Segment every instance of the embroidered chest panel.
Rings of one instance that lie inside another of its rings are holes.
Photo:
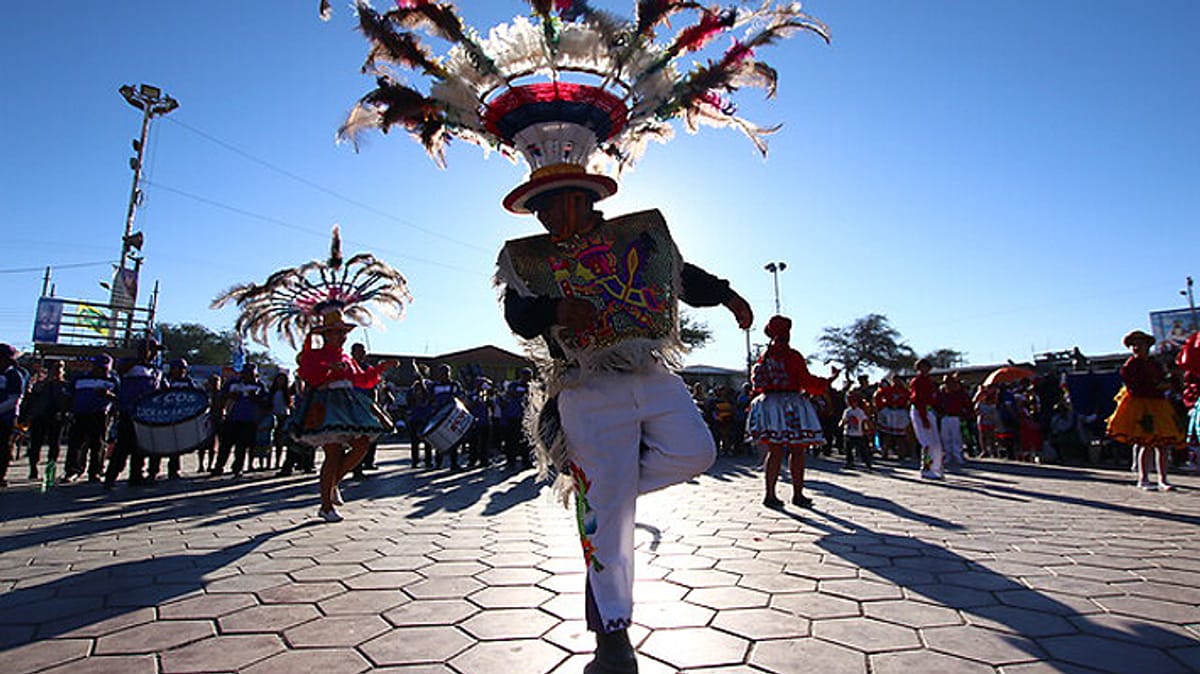
[[[796,382],[791,381],[785,361],[775,358],[764,358],[753,366],[752,376],[753,384],[756,388],[778,391],[788,391],[798,389]]]
[[[568,350],[599,350],[634,338],[665,339],[673,333],[677,317],[675,282],[678,271],[674,246],[664,221],[656,211],[628,215],[609,221],[593,232],[556,243],[545,235],[510,241],[505,246],[516,273],[534,294],[555,297],[574,297],[588,300],[598,309],[599,317],[593,329],[577,332],[564,329],[556,336]]]

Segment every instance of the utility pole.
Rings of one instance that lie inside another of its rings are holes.
[[[1193,295],[1193,278],[1190,276],[1186,276],[1186,288],[1179,291],[1181,295],[1186,295],[1188,300],[1191,322],[1191,330],[1194,331],[1200,330],[1200,322],[1197,321],[1197,316],[1195,303]]]
[[[140,251],[144,242],[143,233],[132,231],[137,210],[143,199],[140,183],[148,135],[151,122],[154,117],[167,114],[179,107],[179,103],[171,97],[164,94],[160,88],[143,83],[137,89],[132,85],[124,85],[118,90],[130,105],[141,110],[143,114],[140,137],[132,143],[136,156],[130,159],[130,166],[133,171],[133,178],[122,240],[121,253],[111,288],[111,302],[118,311],[126,313],[125,341],[129,342],[134,308],[137,300],[137,282],[142,260],[134,251]]]

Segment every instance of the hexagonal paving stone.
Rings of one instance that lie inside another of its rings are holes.
[[[379,590],[353,590],[319,602],[318,605],[323,612],[329,615],[367,614],[381,614],[391,609],[399,607],[412,601],[408,595],[397,589]]]
[[[866,674],[867,670],[866,656],[859,652],[845,647],[815,639],[785,639],[765,641],[754,644],[747,661],[770,672],[836,672],[840,674]]]
[[[974,609],[964,614],[969,624],[976,625],[1033,638],[1076,633],[1076,628],[1065,619],[1057,615],[1009,606],[988,606]]]
[[[20,646],[3,652],[4,670],[12,672],[32,672],[53,666],[85,658],[89,653],[91,641],[82,639],[48,639]]]
[[[560,621],[546,612],[535,609],[497,609],[479,613],[464,621],[459,625],[461,629],[481,640],[514,639],[530,639],[540,637]]]
[[[473,576],[488,570],[489,567],[478,562],[470,561],[460,561],[456,562],[438,562],[420,569],[420,573],[425,576],[431,578],[465,576]]]
[[[156,616],[154,607],[145,607],[137,610],[107,609],[96,612],[80,614],[59,622],[43,623],[38,628],[39,633],[45,635],[54,634],[57,638],[98,637],[137,625],[153,622]],[[30,641],[31,637],[7,644],[13,645]],[[12,611],[16,615],[20,615],[21,611]],[[4,643],[2,638],[0,643]]]
[[[813,562],[803,562],[801,563],[789,563],[784,568],[784,573],[816,580],[826,580],[856,578],[859,574],[855,568],[841,564]]]
[[[684,628],[680,629],[654,631],[639,648],[640,652],[679,668],[690,668],[742,663],[749,646],[749,641],[709,628]]]
[[[448,576],[444,577],[437,577],[410,584],[403,589],[415,599],[445,599],[465,597],[483,588],[484,584],[469,576]]]
[[[574,620],[572,621],[561,621],[542,636],[544,640],[554,644],[571,653],[591,653],[595,647],[595,635],[588,630],[584,620]]]
[[[864,614],[870,617],[879,619],[889,622],[916,628],[957,625],[963,624],[963,620],[955,610],[941,606],[906,600],[896,601],[872,602],[863,605]]]
[[[300,583],[309,582],[332,581],[340,581],[368,573],[366,567],[358,564],[318,564],[318,565],[297,570],[288,574],[293,580]]]
[[[287,649],[275,635],[238,635],[236,636],[221,636],[201,641],[176,649],[166,651],[160,654],[162,674],[188,674],[202,672],[225,671],[235,671]]]
[[[953,626],[933,628],[922,630],[922,636],[929,648],[949,654],[987,663],[997,666],[1031,661],[1044,658],[1045,654],[1034,641],[1014,635],[1001,634],[980,628],[965,626]]]
[[[479,607],[461,599],[452,600],[424,600],[414,601],[383,613],[383,617],[396,627],[414,626],[447,625],[456,624],[480,611]]]
[[[584,619],[584,594],[560,594],[542,604],[540,608],[564,620]]]
[[[553,645],[540,640],[529,639],[486,642],[476,644],[452,659],[449,664],[465,672],[549,672],[567,658],[569,654]]]
[[[712,627],[721,629],[737,636],[741,636],[754,641],[783,638],[799,638],[808,636],[811,624],[809,620],[786,612],[768,608],[754,608],[738,610],[725,610],[718,612],[712,622]]]
[[[180,620],[189,619],[212,619],[258,604],[254,595],[246,594],[225,594],[209,595],[205,594],[175,602],[159,605],[158,612],[160,619]]]
[[[284,573],[257,573],[255,574],[240,574],[207,583],[204,590],[209,593],[248,593],[291,583],[291,579]]]
[[[869,657],[872,674],[910,674],[914,672],[925,674],[992,674],[996,671],[993,667],[976,662],[939,653],[922,650],[902,652],[874,654]]]
[[[423,578],[419,573],[411,571],[377,571],[349,578],[343,579],[343,583],[353,590],[398,590],[406,586],[422,580]]]
[[[338,582],[306,582],[304,583],[293,583],[263,590],[256,593],[257,597],[264,603],[275,604],[300,604],[313,603],[347,592],[346,586]]]
[[[903,599],[903,592],[894,585],[859,579],[840,579],[838,580],[822,580],[819,584],[819,590],[823,593],[863,602]]]
[[[802,617],[814,620],[858,616],[860,612],[859,603],[850,600],[816,593],[792,593],[772,596],[770,602],[772,608],[786,611]]]
[[[390,555],[384,557],[363,562],[364,566],[372,571],[416,571],[433,564],[432,560],[424,556],[416,555]]]
[[[716,612],[711,609],[682,601],[668,601],[666,602],[651,602],[635,603],[633,619],[638,624],[654,629],[659,629],[689,627],[702,627],[708,625]],[[582,604],[582,595],[574,600]]]
[[[1095,602],[1111,612],[1163,622],[1187,624],[1200,622],[1200,607],[1134,596],[1098,597]]]
[[[778,574],[751,574],[740,577],[735,584],[740,587],[768,593],[787,593],[814,592],[818,586],[817,581],[785,573]]]
[[[39,674],[157,674],[157,662],[154,655],[134,655],[132,656],[93,656],[78,660],[46,670],[42,670]]]
[[[324,617],[286,630],[283,634],[288,643],[295,647],[337,647],[356,646],[390,629],[390,625],[381,617],[374,615],[344,615]]]
[[[554,597],[553,593],[538,587],[526,587],[504,586],[502,587],[487,587],[471,594],[468,599],[485,609],[508,608],[521,608],[536,607]]]
[[[527,586],[536,585],[550,578],[550,574],[534,568],[493,568],[476,575],[477,579],[490,586]]]
[[[968,609],[981,606],[995,605],[1001,602],[993,593],[947,584],[905,585],[904,590],[905,595],[914,599],[940,604],[957,609]]]
[[[634,583],[633,593],[634,603],[676,601],[681,599],[690,591],[686,587],[673,583],[656,580],[639,580]]]
[[[440,626],[431,627],[399,627],[362,645],[360,649],[376,666],[445,662],[471,645],[474,641],[454,627]]]
[[[914,629],[867,618],[856,617],[840,619],[822,620],[814,622],[813,627],[814,636],[851,647],[863,652],[872,653],[920,648],[921,643]]]
[[[1071,635],[1038,640],[1053,658],[1116,674],[1131,672],[1154,672],[1158,674],[1172,674],[1186,672],[1190,669],[1159,650],[1122,641],[1117,641],[1091,635]]]
[[[243,670],[239,674],[293,674],[297,672],[316,672],[320,674],[357,674],[371,668],[370,663],[355,651],[350,649],[304,649],[289,651],[272,656]]]
[[[321,613],[313,605],[303,604],[280,604],[250,607],[219,618],[218,623],[223,633],[276,633],[320,617]]]
[[[102,637],[96,643],[95,653],[102,655],[153,653],[214,636],[217,632],[210,621],[164,620],[136,626]]]
[[[735,586],[694,589],[687,593],[686,598],[688,602],[718,610],[765,607],[769,604],[771,596],[767,593]]]

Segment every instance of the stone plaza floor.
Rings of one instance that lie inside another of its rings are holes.
[[[535,484],[532,473],[412,471],[404,447],[381,451],[382,468],[365,481],[346,483],[342,524],[317,523],[315,476],[190,478],[152,488],[104,493],[95,485],[66,485],[44,494],[18,479],[0,497],[0,672],[7,674],[246,672],[532,674],[581,672],[593,644],[583,625],[583,566],[572,515]],[[1200,671],[1200,477],[1175,476],[1176,492],[1137,491],[1128,472],[981,461],[939,483],[920,482],[913,469],[885,463],[874,473],[843,470],[831,460],[813,461],[807,486],[816,508],[775,511],[762,507],[761,473],[750,459],[722,458],[705,477],[644,497],[640,503],[634,637],[643,673],[825,673],[1162,673]]]

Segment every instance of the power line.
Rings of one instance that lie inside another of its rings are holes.
[[[13,274],[39,272],[44,272],[48,266],[52,269],[68,269],[111,265],[117,262],[110,260],[103,261],[54,265],[54,264],[39,266],[40,267],[17,268],[0,270],[0,274]]]
[[[328,233],[256,213],[158,183],[143,179],[142,183],[201,203],[289,229],[312,235],[319,238],[327,237]],[[476,269],[462,268],[436,261],[418,257],[376,246],[375,249],[403,259],[468,274],[487,276]],[[345,238],[345,242],[360,245],[367,245],[363,242]]]
[[[318,191],[402,225],[440,239],[485,253],[490,251],[470,243],[421,226],[321,185],[248,153],[197,128],[171,117],[164,117],[169,121],[246,159]]]

